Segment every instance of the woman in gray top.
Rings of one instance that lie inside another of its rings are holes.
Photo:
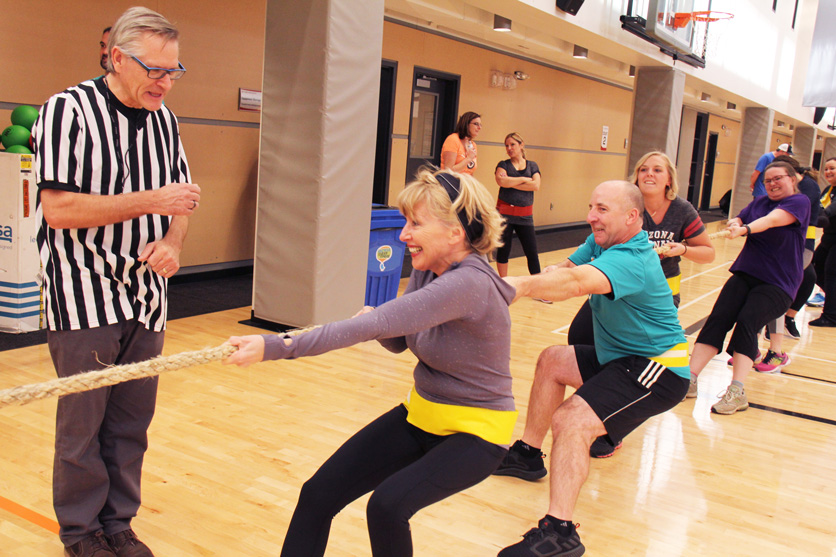
[[[425,169],[399,196],[398,205],[407,220],[400,237],[407,244],[414,268],[404,295],[377,308],[366,308],[352,319],[329,324],[294,337],[263,335],[230,338],[230,343],[240,348],[225,363],[247,365],[264,360],[310,356],[374,339],[394,353],[410,349],[419,359],[414,371],[414,386],[401,404],[369,424],[340,447],[303,486],[284,543],[282,556],[324,555],[332,518],[348,503],[373,490],[366,512],[373,556],[407,556],[413,554],[409,520],[416,511],[478,483],[491,474],[506,453],[516,419],[510,372],[510,305],[516,291],[498,277],[485,257],[499,245],[503,222],[486,189],[472,177],[444,171],[433,173]]]

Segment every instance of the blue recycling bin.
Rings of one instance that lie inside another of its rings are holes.
[[[373,204],[371,216],[367,282],[366,287],[365,305],[375,307],[396,298],[400,281],[406,246],[399,238],[402,229],[406,221],[397,209]]]

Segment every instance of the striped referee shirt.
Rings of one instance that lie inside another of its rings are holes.
[[[170,183],[191,181],[187,162],[180,139],[176,116],[164,106],[155,112],[126,107],[108,89],[102,78],[95,78],[55,95],[43,105],[33,131],[38,189],[55,189],[91,195],[112,195],[160,188]],[[50,330],[78,330],[113,324],[136,318],[152,331],[164,331],[167,311],[167,280],[151,270],[150,265],[137,259],[147,244],[162,239],[168,231],[172,217],[150,214],[127,221],[93,228],[55,230],[44,219],[39,197],[37,211],[39,221],[38,242],[44,277],[45,312]]]

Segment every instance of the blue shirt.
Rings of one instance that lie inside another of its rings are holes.
[[[766,195],[766,190],[763,181],[763,174],[767,166],[773,162],[775,158],[775,154],[772,151],[761,156],[758,161],[755,168],[759,173],[754,186],[752,194],[755,198]]]
[[[596,354],[601,365],[618,358],[634,355],[655,359],[672,349],[686,343],[684,359],[680,356],[680,365],[665,365],[682,378],[690,378],[690,372],[687,362],[687,345],[669,287],[656,254],[646,232],[642,230],[625,243],[612,246],[605,250],[596,244],[592,234],[568,259],[577,265],[590,264],[605,274],[612,288],[611,294],[590,294],[590,304],[593,315]]]

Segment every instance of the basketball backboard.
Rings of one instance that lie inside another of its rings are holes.
[[[693,23],[689,18],[677,18],[675,14],[690,14],[694,9],[694,0],[647,0],[646,31],[649,35],[668,45],[673,47],[682,54],[694,54],[692,49]]]

